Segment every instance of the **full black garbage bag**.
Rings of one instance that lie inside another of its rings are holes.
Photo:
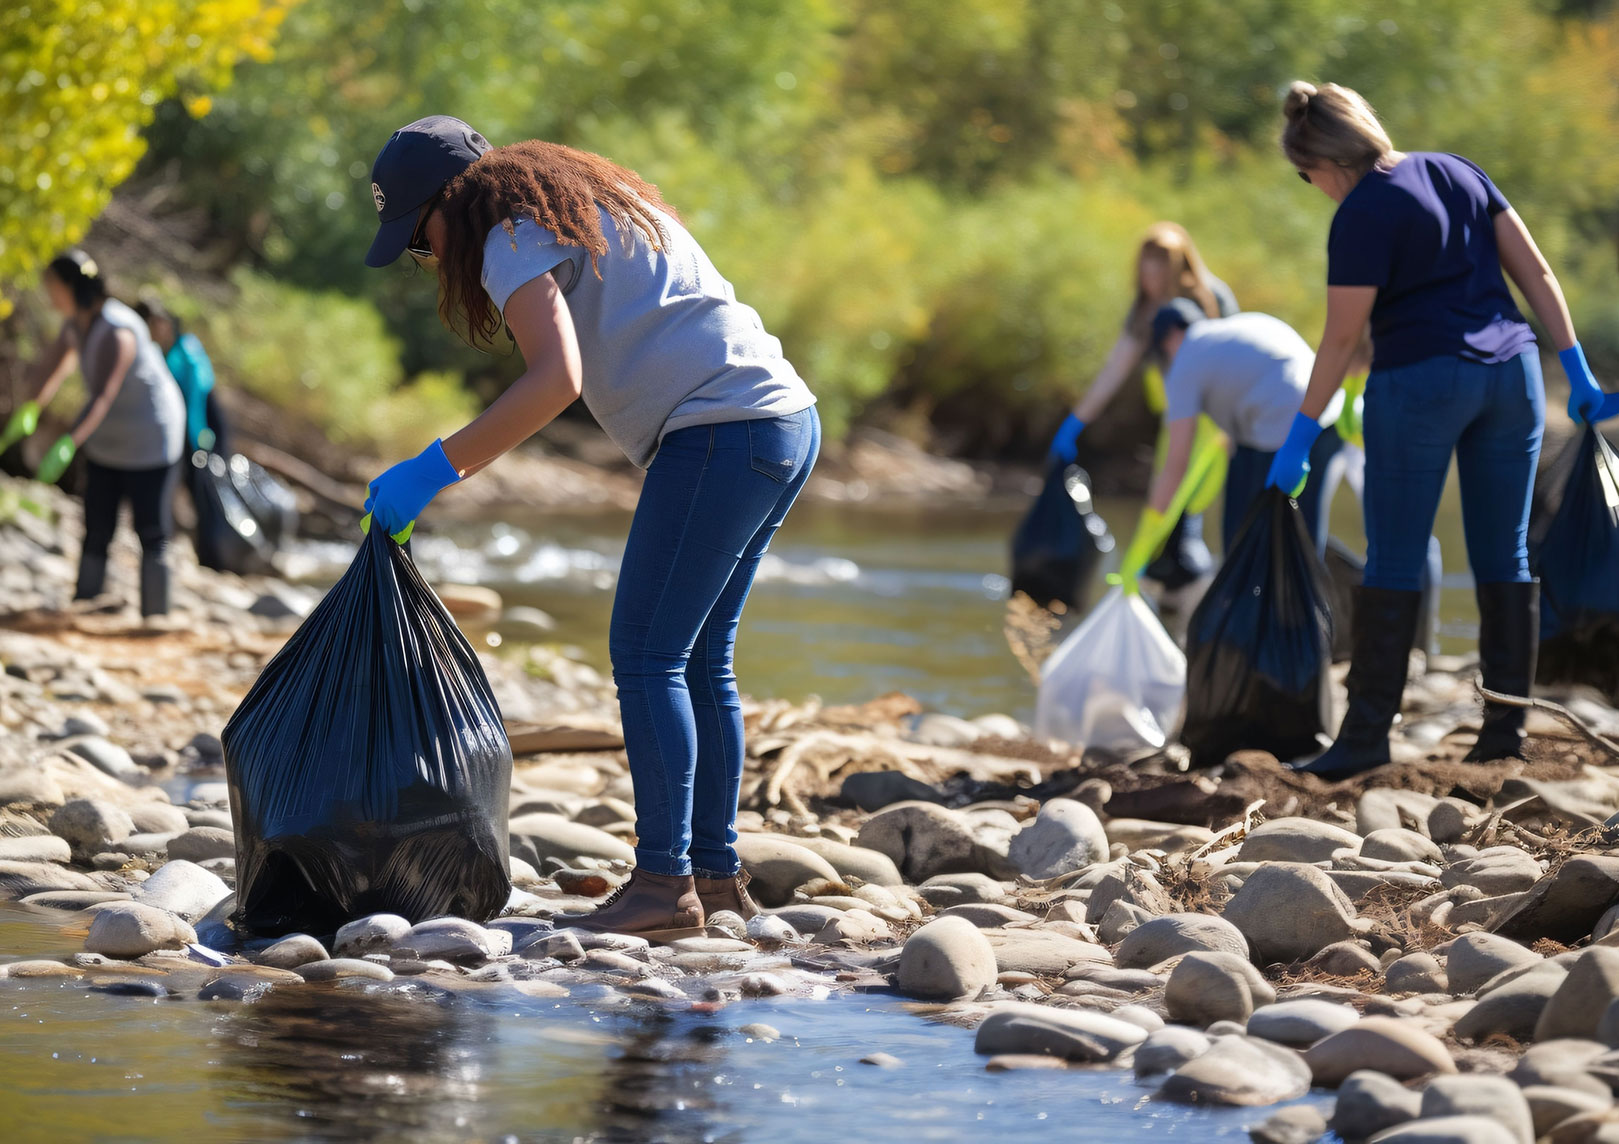
[[[1025,593],[1044,608],[1058,601],[1070,610],[1086,608],[1100,557],[1114,549],[1114,541],[1103,519],[1094,511],[1089,474],[1076,465],[1052,465],[1040,493],[1014,534],[1011,551],[1012,561],[1011,591]]]
[[[1585,683],[1619,699],[1619,456],[1595,428],[1588,426],[1551,463],[1538,482],[1529,535],[1531,567],[1541,582],[1541,644],[1537,679],[1543,683]]]
[[[265,668],[224,729],[222,737],[236,835],[238,924],[257,934],[330,933],[348,920],[372,912],[391,912],[415,921],[448,914],[484,921],[504,908],[510,893],[507,822],[512,753],[496,702],[475,654],[404,549],[373,527],[348,570]]]
[[[1329,672],[1333,642],[1332,588],[1297,506],[1281,490],[1267,489],[1253,504],[1232,549],[1192,617],[1188,634],[1187,706],[1181,736],[1195,766],[1218,765],[1237,749],[1265,750],[1285,762],[1319,750],[1317,735],[1325,730],[1330,712]]]
[[[296,501],[291,492],[242,454],[227,456],[197,449],[192,455],[189,481],[197,516],[196,547],[199,563],[216,570],[246,574],[272,572],[272,558],[279,548],[296,534],[298,523]]]

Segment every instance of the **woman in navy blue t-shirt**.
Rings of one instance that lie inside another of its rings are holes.
[[[1399,710],[1421,599],[1419,587],[1430,535],[1453,452],[1460,476],[1466,541],[1481,615],[1480,656],[1484,686],[1510,695],[1528,694],[1538,641],[1538,585],[1529,574],[1526,539],[1531,493],[1544,425],[1544,393],[1536,339],[1513,300],[1504,276],[1512,277],[1557,347],[1572,388],[1569,411],[1579,421],[1619,413],[1619,399],[1601,392],[1585,363],[1559,285],[1522,221],[1480,167],[1457,155],[1396,152],[1367,101],[1346,87],[1295,83],[1286,100],[1282,149],[1302,177],[1339,203],[1328,239],[1328,319],[1303,405],[1270,473],[1269,484],[1290,490],[1302,481],[1323,408],[1341,384],[1353,350],[1370,320],[1375,356],[1365,395],[1366,468],[1364,510],[1368,547],[1364,584],[1356,596],[1348,710],[1333,748],[1302,768],[1329,778],[1347,777],[1389,762],[1388,732]],[[1471,761],[1522,756],[1523,710],[1490,704]]]

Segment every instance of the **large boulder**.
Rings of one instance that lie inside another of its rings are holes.
[[[994,984],[997,977],[997,963],[993,947],[977,926],[961,917],[940,917],[918,929],[907,939],[901,953],[896,983],[900,992],[912,998],[951,1000],[975,997],[984,989]]]
[[[1306,864],[1277,862],[1258,866],[1226,905],[1222,916],[1244,934],[1257,963],[1289,963],[1308,959],[1327,946],[1358,935],[1366,926],[1357,919],[1349,898],[1323,870]]]
[[[739,836],[735,845],[736,852],[751,877],[750,890],[766,907],[781,907],[792,901],[794,890],[801,885],[816,881],[841,882],[838,873],[825,858],[783,836],[763,834],[745,834]]]
[[[1108,860],[1109,843],[1100,819],[1090,807],[1074,800],[1058,798],[1045,802],[1035,820],[1013,836],[1008,851],[1008,857],[1020,872],[1037,879],[1051,878]]]
[[[966,816],[930,803],[910,802],[893,805],[870,817],[857,835],[857,845],[875,850],[891,859],[907,881],[916,885],[942,873],[981,873],[997,879],[1014,879],[1019,872],[1003,852],[979,840]]]
[[[1216,1037],[1208,1049],[1182,1066],[1162,1084],[1158,1095],[1182,1103],[1254,1106],[1273,1104],[1303,1096],[1310,1089],[1311,1073],[1300,1054],[1291,1049],[1247,1036],[1229,1035]]]

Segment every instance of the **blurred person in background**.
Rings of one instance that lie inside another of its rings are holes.
[[[547,142],[530,140],[494,149],[465,122],[435,115],[395,132],[374,162],[371,189],[381,225],[366,263],[384,267],[407,253],[437,276],[443,320],[476,343],[509,329],[527,368],[480,417],[371,481],[367,507],[377,525],[399,538],[441,488],[470,476],[535,433],[581,396],[604,430],[646,474],[623,557],[608,637],[637,811],[636,867],[630,879],[593,913],[566,919],[573,926],[666,938],[701,933],[706,915],[721,910],[757,914],[733,842],[743,759],[743,723],[732,658],[738,623],[762,557],[806,480],[819,450],[820,428],[814,397],[753,310],[741,302],[653,185],[604,158]]]
[[[131,503],[134,526],[142,548],[139,607],[144,618],[168,613],[170,593],[167,547],[173,532],[172,501],[185,434],[185,411],[180,392],[144,322],[132,309],[110,296],[97,262],[82,250],[71,250],[51,260],[41,276],[51,305],[65,319],[61,331],[30,370],[29,387],[35,394],[18,413],[29,412],[34,424],[76,366],[83,377],[87,399],[68,432],[50,445],[37,472],[38,479],[54,484],[81,449],[86,458],[84,496],[85,531],[74,599],[91,600],[103,594],[109,548],[123,501]]]
[[[1453,454],[1461,482],[1464,529],[1480,614],[1479,654],[1484,687],[1526,697],[1534,677],[1538,638],[1538,585],[1530,575],[1526,540],[1531,494],[1544,426],[1544,392],[1537,342],[1505,283],[1512,278],[1549,334],[1570,382],[1569,414],[1579,422],[1600,418],[1616,403],[1598,387],[1584,359],[1559,284],[1518,215],[1480,167],[1454,154],[1397,152],[1369,104],[1353,89],[1297,82],[1286,97],[1282,149],[1300,177],[1338,203],[1328,239],[1327,319],[1305,397],[1271,469],[1267,484],[1290,490],[1308,473],[1324,410],[1340,387],[1365,325],[1371,323],[1375,355],[1364,398],[1366,569],[1355,600],[1349,706],[1333,748],[1301,769],[1337,780],[1389,762],[1389,731],[1399,712],[1421,601],[1421,581],[1432,528]],[[1480,736],[1468,760],[1523,758],[1524,708],[1486,703]]]
[[[1049,452],[1052,462],[1071,463],[1077,458],[1079,437],[1103,412],[1128,379],[1140,374],[1149,410],[1162,417],[1165,407],[1163,376],[1149,356],[1152,319],[1163,305],[1176,298],[1188,299],[1209,319],[1238,313],[1239,305],[1229,286],[1209,272],[1186,228],[1172,222],[1159,222],[1150,228],[1140,244],[1134,266],[1135,294],[1121,330],[1100,372],[1056,432]],[[1208,477],[1212,484],[1208,495],[1198,494],[1196,508],[1181,515],[1166,538],[1160,536],[1162,554],[1148,566],[1145,576],[1162,584],[1166,591],[1178,590],[1208,574],[1214,565],[1203,538],[1202,507],[1218,488],[1219,472]],[[1159,434],[1155,471],[1162,470],[1168,444],[1166,436]],[[1204,439],[1213,438],[1212,427],[1205,427]],[[1211,439],[1205,447],[1216,447]]]
[[[146,322],[152,338],[164,352],[166,363],[180,389],[186,408],[186,436],[188,451],[202,450],[226,455],[230,453],[226,423],[216,395],[215,376],[211,361],[200,340],[193,334],[184,330],[180,321],[159,299],[149,298],[137,302],[133,309]]]

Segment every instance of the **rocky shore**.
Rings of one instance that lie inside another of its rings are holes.
[[[1212,772],[1188,773],[1175,749],[1144,760],[1100,757],[1037,741],[1007,715],[961,720],[894,695],[842,708],[774,701],[750,704],[740,848],[765,915],[711,917],[709,935],[662,946],[553,926],[551,917],[603,897],[628,873],[634,810],[609,683],[555,647],[484,656],[518,755],[511,794],[512,898],[495,920],[359,918],[335,933],[246,940],[231,929],[234,841],[217,734],[247,686],[314,600],[296,586],[204,572],[180,552],[175,622],[146,627],[115,601],[69,609],[76,506],[50,489],[0,483],[0,900],[61,922],[60,956],[22,959],[0,946],[0,991],[45,987],[149,996],[177,1004],[250,1004],[276,990],[339,990],[434,998],[470,993],[550,998],[588,1007],[713,1007],[776,994],[823,998],[874,990],[907,996],[943,1037],[970,1037],[988,1069],[1131,1068],[1152,1100],[1255,1107],[1252,1138],[1273,1144],[1316,1140],[1568,1144],[1619,1139],[1619,713],[1594,693],[1556,696],[1574,718],[1534,711],[1532,762],[1482,766],[1460,763],[1478,723],[1469,663],[1437,659],[1411,687],[1395,765],[1353,784],[1328,785],[1244,753]],[[452,609],[475,620],[499,606],[488,594],[443,587]],[[117,550],[112,582],[133,583],[133,551]],[[1293,1102],[1314,1088],[1334,1090],[1335,1106]],[[904,1066],[878,1051],[870,1064]]]

